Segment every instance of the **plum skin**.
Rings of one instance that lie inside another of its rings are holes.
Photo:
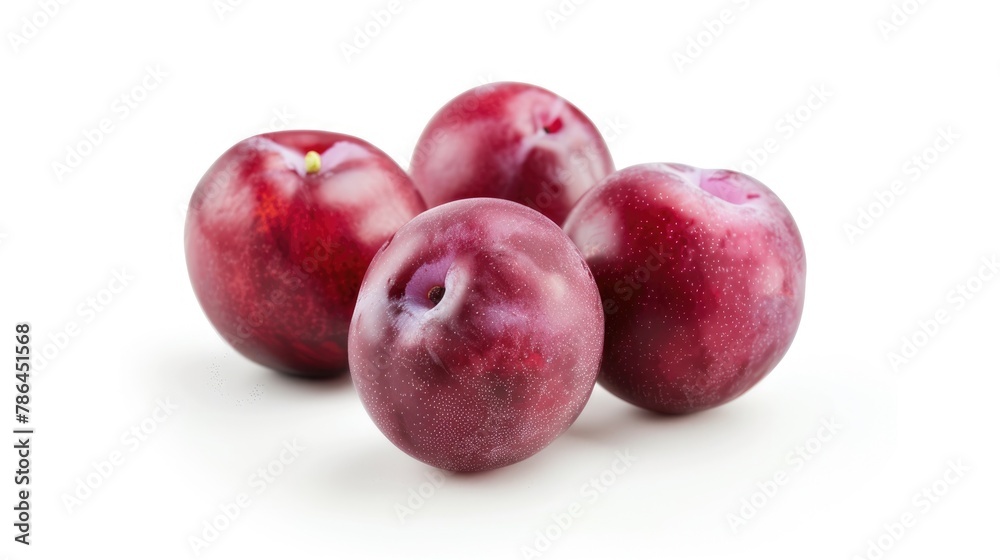
[[[615,395],[639,407],[666,414],[684,414],[712,408],[732,400],[751,388],[776,366],[790,346],[799,325],[804,302],[806,261],[801,235],[789,211],[772,191],[749,176],[726,170],[703,170],[678,164],[649,164],[631,167],[610,176],[584,196],[567,219],[564,228],[584,254],[598,284],[606,313],[605,350],[598,382]]]
[[[363,140],[346,135],[319,131],[285,131],[255,136],[239,142],[222,155],[204,175],[191,197],[185,228],[185,251],[189,274],[197,298],[213,326],[234,349],[254,362],[284,373],[308,377],[342,376],[347,370],[347,335],[354,304],[366,267],[380,246],[403,224],[426,208],[408,176],[387,155]],[[318,171],[307,171],[306,154],[316,152]]]
[[[614,170],[611,154],[599,130],[581,110],[552,92],[533,85],[513,82],[501,82],[484,85],[465,92],[446,104],[428,123],[417,144],[411,162],[411,176],[429,207],[456,200],[478,197],[491,197],[515,201],[539,211],[560,225],[578,199],[589,189]]]
[[[350,372],[362,403],[380,430],[401,450],[430,465],[452,471],[469,472],[493,469],[518,462],[540,451],[570,426],[584,407],[594,387],[602,353],[604,320],[598,290],[581,254],[556,224],[529,208],[505,200],[480,198],[453,202],[431,209],[401,228],[376,255],[362,285],[349,334]]]

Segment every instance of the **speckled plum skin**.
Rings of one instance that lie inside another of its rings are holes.
[[[599,383],[615,395],[637,406],[667,414],[691,413],[724,404],[750,389],[775,367],[790,346],[800,322],[804,299],[806,260],[799,231],[787,208],[771,190],[749,176],[725,170],[703,170],[676,164],[646,164],[616,172],[587,194],[568,217],[564,228],[584,254],[598,283],[606,316],[605,349]]]
[[[375,257],[363,283],[351,327],[349,345],[351,374],[364,406],[382,432],[401,450],[434,467],[461,472],[490,470],[518,462],[540,451],[570,426],[583,409],[595,385],[601,359],[604,320],[598,290],[581,254],[559,227],[535,211],[512,202],[483,198],[452,202],[430,210],[405,225]]]
[[[356,137],[317,131],[286,131],[252,137],[235,145],[216,161],[200,181],[190,201],[185,230],[185,248],[190,279],[201,306],[217,331],[240,353],[257,363],[282,372],[309,377],[329,377],[347,371],[347,335],[356,297],[369,262],[381,245],[402,225],[426,208],[406,173],[381,151]],[[304,159],[309,150],[317,152],[321,162],[318,172],[307,172]]]
[[[579,109],[550,91],[529,84],[504,82],[484,85],[462,94],[450,102],[433,117],[421,136],[411,162],[411,175],[429,207],[456,200],[477,197],[499,198],[518,202],[539,211],[560,225],[578,199],[589,189],[615,169],[607,146],[598,129]]]

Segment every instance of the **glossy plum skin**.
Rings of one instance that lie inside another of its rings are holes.
[[[233,146],[214,163],[198,184],[190,202],[185,229],[185,249],[190,278],[197,298],[213,326],[242,356],[281,372],[310,377],[328,377],[344,373],[347,366],[347,338],[349,323],[363,276],[373,255],[398,228],[426,208],[406,173],[381,151],[362,140],[345,135],[316,131],[286,131],[251,137]],[[306,153],[316,151],[319,170],[307,170]]]
[[[403,227],[376,256],[364,280],[352,323],[349,342],[351,374],[364,406],[379,428],[395,445],[418,460],[446,470],[465,472],[488,470],[518,462],[540,451],[570,426],[583,409],[595,385],[602,351],[604,319],[597,287],[579,251],[557,225],[535,211],[515,203],[494,199],[474,199],[454,202],[429,210]]]
[[[635,405],[661,413],[684,414],[711,408],[732,400],[751,388],[776,366],[790,346],[800,322],[804,300],[806,261],[799,230],[786,207],[767,187],[748,176],[730,171],[702,170],[677,164],[647,164],[616,172],[587,194],[569,216],[564,228],[586,257],[599,286],[606,315],[605,351],[599,383],[615,395]]]
[[[518,202],[539,211],[560,225],[578,199],[595,184],[615,169],[607,146],[598,129],[579,109],[550,91],[528,84],[504,82],[481,86],[462,94],[450,102],[433,117],[421,136],[411,162],[411,175],[429,207],[456,200],[477,197],[499,198]]]

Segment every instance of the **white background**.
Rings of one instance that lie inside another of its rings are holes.
[[[551,18],[560,2],[401,1],[399,13],[349,61],[342,49],[388,0],[345,3],[248,0],[221,14],[218,2],[70,2],[48,19],[34,0],[14,0],[0,7],[3,131],[0,137],[0,328],[6,362],[13,362],[14,323],[31,321],[36,356],[73,321],[80,329],[33,377],[32,528],[30,548],[13,542],[14,450],[1,454],[3,550],[12,558],[193,558],[190,539],[241,492],[253,501],[200,555],[205,558],[324,557],[516,559],[540,545],[546,558],[896,558],[983,558],[996,554],[1000,458],[997,439],[998,282],[979,278],[980,262],[1000,253],[997,172],[1000,83],[999,5],[985,0],[927,1],[886,38],[878,23],[893,16],[892,0],[655,2],[564,2],[565,20]],[[807,302],[799,334],[785,360],[759,386],[730,405],[689,417],[663,418],[641,413],[598,388],[576,425],[542,453],[498,472],[449,478],[438,488],[425,483],[437,473],[394,448],[369,421],[349,382],[305,383],[270,373],[233,353],[203,317],[189,284],[182,251],[183,211],[196,182],[218,155],[242,138],[268,128],[322,128],[362,136],[405,164],[424,123],[450,98],[487,80],[517,80],[540,84],[570,99],[604,128],[618,167],[668,160],[706,167],[739,167],[770,138],[773,153],[753,172],[785,201],[800,225],[808,253]],[[294,440],[304,449],[261,494],[249,478]],[[114,128],[67,174],[52,169],[105,118]],[[898,179],[905,189],[857,236],[844,231]],[[123,268],[133,279],[97,314],[80,313]],[[948,128],[958,137],[917,176],[912,163]],[[727,8],[727,23],[682,65],[677,58]],[[14,428],[12,364],[0,391],[6,429]],[[907,363],[893,368],[889,355],[915,336],[922,347]],[[74,508],[65,503],[88,478],[101,484]],[[122,434],[142,424],[154,431],[135,447],[122,441]],[[577,501],[583,512],[564,530],[551,527]],[[107,478],[94,471],[116,451],[124,460]],[[139,90],[149,67],[167,74],[154,89]],[[636,458],[622,474],[607,474],[619,452]],[[940,310],[948,320],[929,336],[916,334]],[[959,308],[954,290],[959,283],[980,290]],[[178,407],[161,423],[152,419],[159,399]],[[583,487],[601,476],[610,482],[594,501]],[[884,532],[908,512],[915,522],[892,536]],[[45,24],[21,43],[25,16]],[[784,117],[798,109],[803,122],[789,135]],[[776,475],[786,482],[768,497],[761,492]],[[832,93],[805,110],[815,87]],[[120,96],[143,97],[125,113]],[[417,505],[401,522],[396,506]],[[831,438],[823,420],[841,425]],[[916,497],[927,487],[936,501]]]

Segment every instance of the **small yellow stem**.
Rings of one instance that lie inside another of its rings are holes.
[[[307,174],[314,174],[319,172],[321,168],[321,156],[315,151],[309,151],[305,156],[305,169]]]

